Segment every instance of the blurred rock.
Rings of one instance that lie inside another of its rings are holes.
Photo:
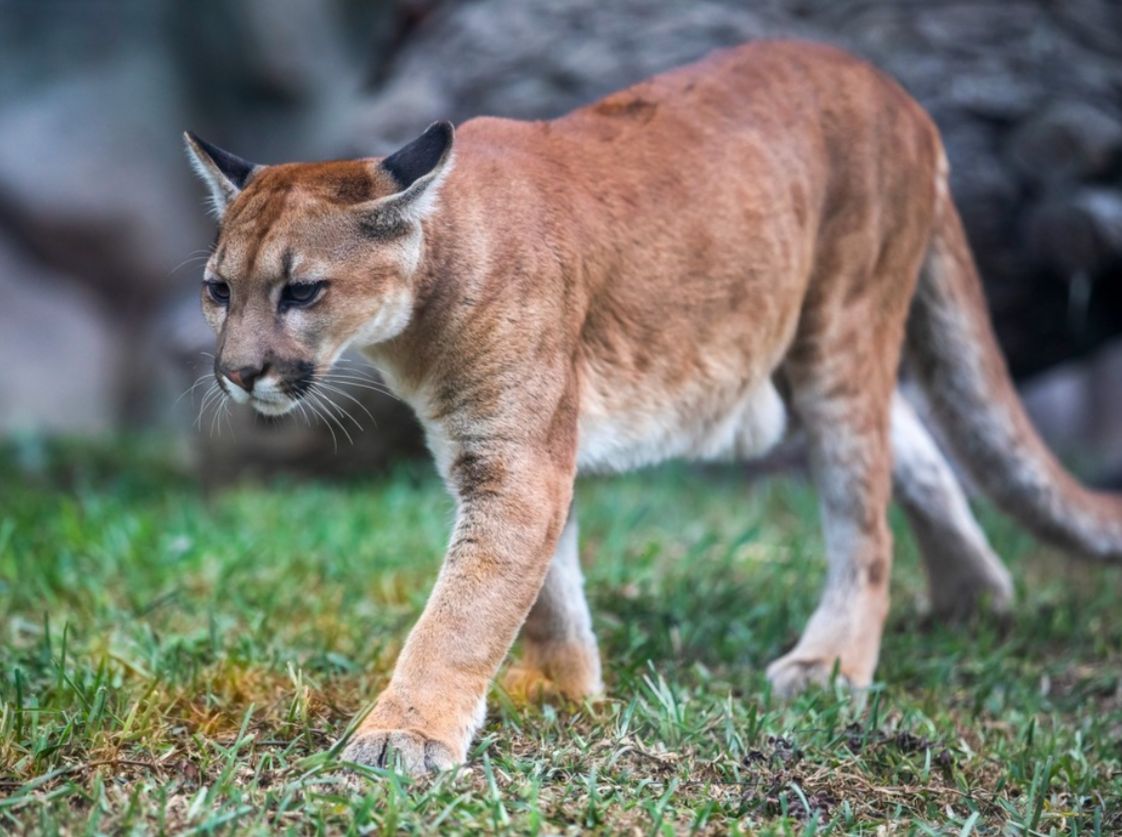
[[[176,73],[166,57],[149,48],[40,86],[33,95],[9,103],[0,113],[0,220],[45,262],[77,277],[97,291],[129,307],[157,297],[178,280],[172,271],[188,254],[206,220],[199,211],[200,201],[191,197],[180,137],[183,116],[174,97],[167,94],[176,87]]]
[[[76,287],[73,281],[52,271],[20,253],[12,243],[0,237],[0,299],[4,299],[0,315],[0,354],[5,360],[0,381],[0,433],[27,431],[67,434],[105,433],[114,427],[117,419],[116,398],[120,384],[118,348],[109,321],[99,310],[93,295]]]
[[[1090,179],[1108,174],[1122,159],[1122,119],[1088,102],[1078,101],[1063,101],[1025,120],[1012,134],[1009,152],[1020,173],[1032,183],[1039,184],[1062,179]]]
[[[1066,277],[1099,275],[1115,264],[1122,262],[1122,192],[1104,188],[1081,187],[1077,190],[1049,200],[1035,208],[1030,216],[1028,233],[1034,255],[1043,263],[1053,267]]]
[[[545,0],[482,0],[471,3],[442,5],[401,49],[387,70],[385,81],[355,113],[350,135],[357,147],[378,139],[381,153],[412,137],[435,118],[461,120],[477,115],[539,118],[555,116],[650,75],[697,58],[713,48],[798,29],[798,25],[765,4],[748,10],[743,3],[702,0],[687,4],[641,0],[549,2]]]
[[[1020,392],[1034,424],[1050,447],[1097,482],[1122,488],[1122,368],[1122,341],[1112,341],[1084,362],[1062,364],[1026,382]]]
[[[1075,38],[1084,41],[1098,50],[1117,58],[1122,58],[1122,5],[1115,0],[1078,0],[1078,2],[1047,3],[1049,11],[1066,31]]]
[[[247,35],[244,45],[248,52],[247,61],[253,72],[253,82],[294,101],[308,101],[358,83],[359,78],[340,49],[342,34],[339,29],[342,22],[338,16],[324,13],[324,4],[318,0],[243,0],[240,7]]]

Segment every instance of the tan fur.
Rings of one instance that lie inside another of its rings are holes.
[[[989,335],[982,300],[946,191],[943,155],[935,127],[917,104],[875,69],[834,49],[803,43],[760,43],[726,51],[641,84],[551,122],[472,119],[411,186],[378,160],[258,167],[239,192],[212,183],[223,226],[207,275],[230,284],[229,307],[205,303],[219,337],[217,369],[224,386],[246,401],[227,371],[262,368],[263,392],[281,391],[293,361],[306,361],[319,379],[348,344],[361,347],[423,421],[439,469],[458,500],[457,519],[443,570],[387,686],[346,752],[349,758],[381,765],[393,751],[411,773],[461,762],[483,715],[485,691],[525,622],[526,656],[507,681],[517,691],[582,697],[600,689],[600,663],[582,593],[571,504],[577,468],[628,468],[670,456],[740,457],[761,454],[793,424],[805,429],[820,500],[830,570],[822,600],[795,649],[769,666],[768,675],[781,694],[827,678],[836,664],[845,681],[862,688],[873,678],[887,608],[892,546],[885,515],[893,476],[921,531],[934,585],[1008,597],[1007,577],[973,522],[953,475],[909,409],[892,405],[907,319],[924,259],[932,276],[913,316],[926,322],[931,306],[953,321],[912,342],[926,382],[947,369],[947,353],[927,350],[962,319],[983,379],[1007,416],[992,445],[1015,459],[1015,442],[1030,436]],[[1118,551],[1116,501],[1082,495],[1049,458],[1038,473],[1068,503],[1060,513],[1089,508],[1085,528],[1107,527],[1100,552]],[[276,312],[288,276],[328,279],[322,300],[295,315]],[[940,530],[967,546],[950,558],[937,545]],[[967,392],[958,413],[985,409],[985,393]],[[276,411],[300,405],[295,398],[254,405]]]

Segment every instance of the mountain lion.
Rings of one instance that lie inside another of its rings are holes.
[[[896,387],[903,355],[959,461],[993,500],[1034,532],[1064,549],[1105,560],[1122,558],[1122,499],[1089,492],[1068,475],[1036,436],[1016,396],[992,333],[978,276],[947,184],[947,164],[936,127],[917,103],[878,70],[836,49],[807,43],[761,42],[719,52],[549,122],[476,118],[457,129],[442,121],[387,158],[256,166],[187,134],[189,157],[210,190],[221,231],[204,273],[203,310],[218,336],[214,372],[225,395],[268,415],[286,414],[314,392],[345,348],[360,348],[417,414],[458,510],[447,556],[426,608],[404,646],[390,681],[344,753],[347,759],[424,773],[462,762],[484,716],[486,691],[521,629],[526,653],[506,677],[511,690],[579,699],[602,690],[600,659],[582,586],[572,494],[578,471],[631,469],[671,457],[737,459],[761,455],[790,433],[804,434],[820,503],[829,570],[822,599],[796,646],[766,669],[775,692],[786,695],[837,674],[856,689],[871,684],[886,616],[892,550],[885,512],[894,489],[922,547],[937,609],[1011,604],[1012,581],[972,516],[954,472]]]

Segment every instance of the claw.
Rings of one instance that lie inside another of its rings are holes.
[[[405,730],[373,730],[365,732],[360,731],[347,747],[342,756],[343,760],[380,768],[399,769],[402,773],[414,777],[429,775],[453,767],[456,761],[451,750],[443,744],[414,732]]]

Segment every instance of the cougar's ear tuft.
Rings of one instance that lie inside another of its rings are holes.
[[[392,194],[360,205],[356,208],[362,230],[371,237],[385,237],[398,234],[420,220],[435,207],[440,183],[452,166],[454,130],[451,122],[436,122],[417,138],[379,162],[377,167],[390,176],[399,190]]]
[[[190,132],[184,132],[184,138],[189,159],[194,170],[206,185],[210,193],[212,211],[219,220],[228,206],[237,196],[252,176],[261,166],[251,163],[209,143]]]

